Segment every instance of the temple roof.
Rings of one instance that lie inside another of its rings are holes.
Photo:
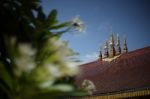
[[[150,47],[145,47],[145,48],[134,50],[136,51],[129,52],[125,54],[120,54],[122,55],[118,58],[110,62],[104,61],[94,61],[80,66],[81,72],[77,76],[75,79],[76,84],[80,87],[84,79],[90,80],[94,83],[96,87],[96,92],[95,90],[94,94],[108,93],[115,92],[138,89],[141,88],[150,88]]]

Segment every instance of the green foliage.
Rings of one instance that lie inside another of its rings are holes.
[[[40,4],[40,0],[0,0],[0,26],[1,24],[0,33],[0,89],[0,98],[3,99],[45,99],[52,99],[56,98],[61,99],[59,98],[63,96],[74,95],[80,95],[84,93],[79,92],[73,83],[73,76],[78,73],[78,69],[75,65],[75,62],[68,60],[68,57],[74,55],[73,50],[67,47],[67,44],[60,40],[61,35],[74,27],[75,28],[77,27],[78,31],[83,29],[80,29],[81,24],[75,24],[76,21],[72,21],[61,23],[58,22],[57,17],[57,10],[52,10],[47,17],[43,11],[42,7]],[[76,22],[79,22],[78,18]]]

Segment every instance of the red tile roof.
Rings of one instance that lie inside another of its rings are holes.
[[[96,61],[81,65],[80,67],[81,71],[81,73],[77,75],[75,81],[78,86],[82,86],[81,85],[84,79],[86,79],[90,80],[94,83],[96,87],[96,91],[95,94],[102,93],[107,93],[120,91],[125,90],[135,89],[140,88],[150,88],[150,47],[145,47],[147,48],[140,49],[124,54],[123,54],[118,58],[112,61],[113,62],[100,61]]]

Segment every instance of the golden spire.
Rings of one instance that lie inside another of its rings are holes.
[[[108,58],[109,55],[108,50],[108,43],[107,39],[106,39],[104,47],[104,58]]]
[[[114,39],[112,31],[111,30],[110,37],[110,43],[109,41],[110,47],[110,52],[109,55],[110,53],[109,57],[111,58],[115,56],[115,52],[114,43]]]
[[[114,44],[114,39],[112,29],[112,25],[110,28],[110,42],[109,40],[110,45]]]
[[[117,33],[117,37],[116,48],[116,55],[120,55],[121,54],[120,41],[119,35]]]
[[[101,47],[99,49],[99,56],[98,60],[100,60],[101,62],[102,58],[102,54]]]
[[[126,37],[124,37],[124,42],[123,49],[123,53],[127,53],[128,51],[126,39]]]

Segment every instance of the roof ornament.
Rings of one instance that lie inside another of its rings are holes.
[[[100,60],[101,62],[102,58],[102,51],[100,46],[99,51],[99,56],[98,60]]]
[[[124,35],[124,38],[123,47],[121,51],[121,46],[119,34],[117,34],[116,43],[115,42],[113,34],[111,27],[110,28],[110,33],[109,46],[108,44],[108,40],[106,39],[104,46],[104,50],[103,54],[100,46],[98,60],[103,61],[109,61],[110,62],[115,59],[119,57],[120,57],[122,52],[125,53],[129,52],[128,51],[126,38]]]
[[[119,34],[117,34],[117,38],[116,47],[116,55],[120,55],[121,53],[120,41]]]
[[[104,58],[108,58],[109,56],[108,47],[108,43],[107,39],[106,39],[104,47]]]
[[[126,36],[124,36],[124,40],[123,49],[123,53],[127,53],[128,51],[126,39]]]
[[[110,48],[109,57],[112,58],[115,56],[115,50],[114,45],[115,47],[114,41],[114,37],[112,31],[110,33],[110,40],[109,45],[110,43]]]

